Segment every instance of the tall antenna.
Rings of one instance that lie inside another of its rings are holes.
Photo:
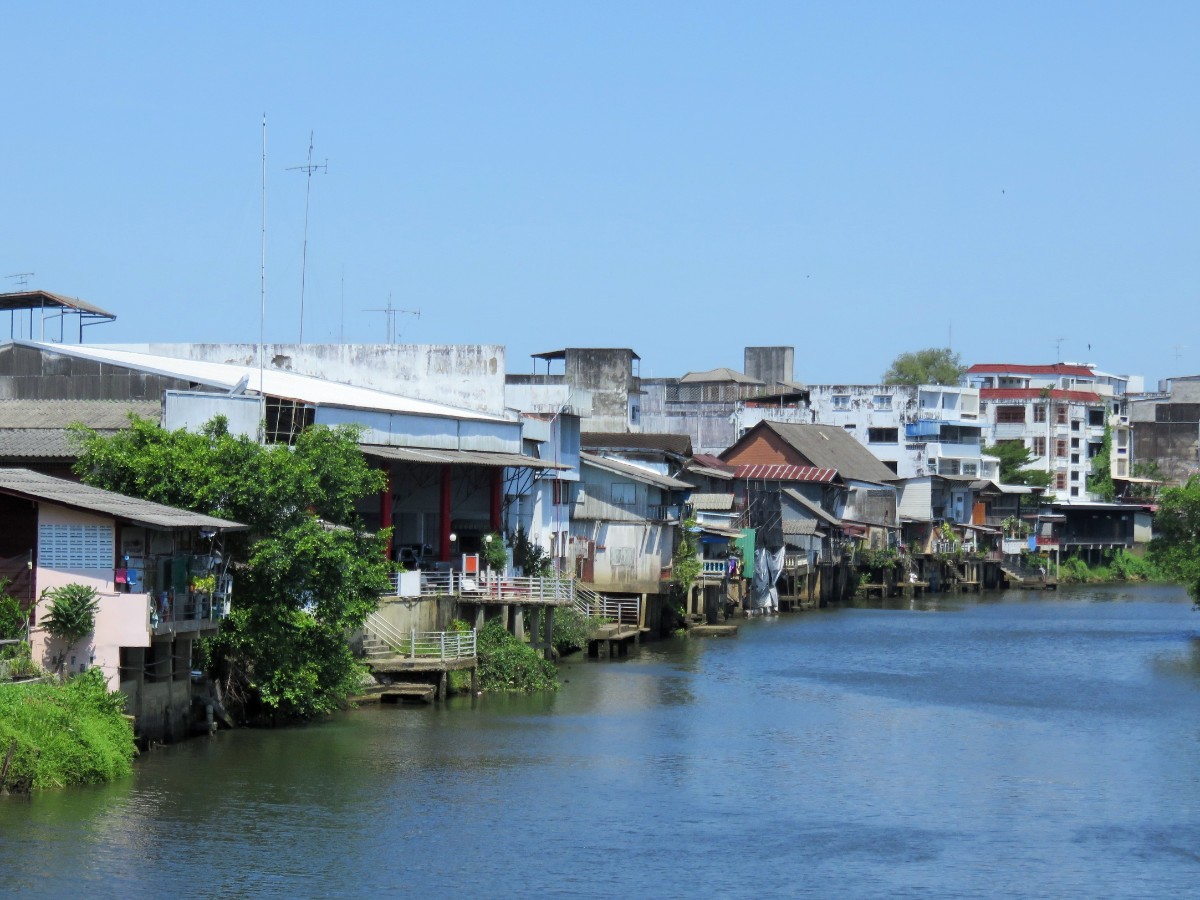
[[[307,177],[304,233],[302,257],[302,273],[300,303],[300,329],[299,340],[303,343],[307,242],[307,234],[309,215],[309,201],[311,193],[311,177],[314,172],[319,170],[326,174],[328,169],[328,159],[325,163],[313,165],[312,161],[313,147],[313,132],[310,131],[310,140],[307,163],[303,166],[289,167],[287,171],[300,171],[305,173]]]
[[[421,315],[421,310],[411,310],[394,308],[392,304],[392,296],[389,292],[388,303],[385,308],[377,308],[362,310],[368,312],[375,312],[384,313],[386,318],[386,343],[396,343],[396,330],[395,332],[396,318],[399,315],[411,315],[419,319]]]
[[[1175,373],[1177,375],[1181,374],[1179,370],[1180,359],[1182,350],[1185,349],[1185,345],[1176,344],[1171,346],[1174,351]]]
[[[1055,339],[1056,349],[1056,361],[1061,362],[1061,345],[1065,338],[1061,337]]]
[[[340,303],[339,326],[339,343],[344,344],[344,279],[345,268],[343,263],[341,277]]]
[[[31,272],[25,272],[21,273],[15,273],[4,277],[15,281],[15,286],[18,291],[24,291],[28,285],[29,278],[33,277],[37,273]]]
[[[262,123],[262,186],[261,209],[261,252],[260,275],[260,331],[258,349],[258,359],[260,376],[259,391],[261,395],[263,391],[264,339],[266,298],[265,283],[266,229],[266,194],[267,154],[267,119],[264,111]]]

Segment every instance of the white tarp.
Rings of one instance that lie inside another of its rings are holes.
[[[751,588],[751,596],[750,601],[751,609],[766,612],[776,612],[778,608],[778,595],[776,584],[784,565],[785,553],[784,549],[770,550],[760,547],[755,550],[755,570]]]

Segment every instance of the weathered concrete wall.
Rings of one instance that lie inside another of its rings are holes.
[[[625,431],[629,429],[631,392],[636,390],[636,380],[632,371],[633,351],[626,349],[591,348],[575,348],[566,350],[565,367],[566,380],[572,387],[589,391],[592,398],[592,417],[584,422],[584,430],[609,431]]]
[[[794,380],[794,348],[787,346],[775,346],[773,347],[746,347],[744,351],[744,374],[772,386],[775,382],[789,382]]]
[[[407,634],[414,629],[419,632],[428,632],[449,630],[450,624],[457,614],[457,601],[451,596],[440,598],[415,599],[395,598],[387,598],[380,603],[379,615],[400,634]]]
[[[498,344],[464,345],[368,344],[267,344],[264,349],[265,364],[278,369],[448,405],[498,415],[504,411],[505,348]],[[117,349],[220,363],[256,365],[258,357],[257,344],[237,343],[153,344],[110,345]]]
[[[0,399],[161,400],[164,390],[187,390],[192,386],[187,382],[172,378],[133,371],[121,366],[59,354],[51,350],[10,344],[0,348]]]

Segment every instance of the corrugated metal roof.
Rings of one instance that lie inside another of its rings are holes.
[[[1046,365],[1030,365],[999,363],[981,363],[970,366],[967,370],[967,374],[1002,374],[1025,375],[1063,375],[1094,376],[1094,370],[1089,366],[1077,364],[1061,363]]]
[[[238,523],[140,499],[20,468],[0,468],[0,492],[19,497],[53,503],[65,507],[97,513],[142,525],[159,528],[200,528],[224,531],[244,530],[248,527]]]
[[[781,524],[782,533],[787,536],[810,536],[824,533],[825,529],[819,525],[818,521],[814,519],[784,519]]]
[[[69,439],[69,432],[64,429],[0,429],[0,459],[15,460],[33,458],[62,459],[75,459],[79,452]]]
[[[689,372],[679,379],[679,384],[704,383],[730,383],[764,385],[764,382],[727,367],[720,367],[711,370],[700,372]]]
[[[0,400],[0,429],[61,429],[76,422],[98,430],[118,430],[128,427],[130,414],[158,421],[161,417],[162,404],[159,400],[138,401],[87,400]]]
[[[735,495],[727,493],[692,493],[687,501],[695,511],[716,512],[724,512],[731,511],[734,505]]]
[[[735,478],[743,480],[758,480],[831,483],[838,475],[838,470],[830,468],[820,468],[809,466],[753,464],[738,466],[733,474]]]
[[[829,513],[799,492],[792,489],[784,488],[782,492],[789,498],[801,506],[817,519],[837,528],[841,524],[841,520]]]
[[[230,391],[246,379],[248,391],[320,406],[342,407],[476,421],[507,422],[511,420],[478,412],[279,370],[268,367],[261,371],[255,366],[180,359],[106,347],[14,341],[18,345],[29,346],[44,351],[104,362]]]
[[[723,469],[732,472],[734,467],[725,462],[715,455],[709,454],[695,454],[692,458],[692,462],[706,468]]]
[[[581,451],[580,456],[582,463],[590,465],[632,478],[668,490],[692,490],[693,485],[631,463],[599,456]]]
[[[0,310],[16,310],[46,308],[54,308],[67,309],[115,320],[115,315],[95,305],[79,299],[42,291],[35,290],[0,294]]]
[[[798,456],[812,466],[835,469],[843,479],[884,484],[896,480],[897,476],[855,438],[840,427],[823,425],[781,423],[763,420],[756,425],[722,456],[727,459],[740,447],[752,440],[764,429],[772,431],[792,448]]]
[[[413,463],[486,466],[491,467],[549,469],[567,470],[572,467],[518,454],[497,452],[403,448],[382,445],[360,444],[360,448],[364,454],[377,458]]]
[[[683,456],[691,456],[692,445],[690,436],[685,434],[657,433],[625,433],[581,432],[580,441],[582,447],[591,448],[641,450],[650,449],[668,452]]]

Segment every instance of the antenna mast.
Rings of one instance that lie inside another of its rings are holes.
[[[1056,349],[1056,362],[1061,362],[1061,345],[1065,338],[1061,337],[1055,339]]]
[[[289,167],[288,171],[301,171],[307,175],[304,233],[302,256],[302,272],[300,302],[300,331],[299,338],[301,345],[303,341],[304,319],[307,243],[307,234],[309,215],[309,203],[311,192],[311,177],[314,171],[320,171],[327,175],[328,165],[328,159],[325,163],[313,165],[312,161],[313,147],[313,134],[310,130],[310,140],[307,163],[303,166]]]
[[[260,274],[260,331],[258,349],[258,358],[260,378],[259,387],[260,395],[263,391],[263,364],[266,297],[265,284],[266,228],[267,123],[266,115],[264,111],[262,123],[262,186],[261,209],[261,251]]]
[[[386,343],[396,343],[396,330],[395,332],[396,318],[399,315],[411,315],[418,319],[421,317],[421,310],[416,310],[398,309],[393,307],[391,294],[389,292],[388,305],[384,308],[377,308],[362,310],[368,312],[377,312],[385,314],[386,320]]]

